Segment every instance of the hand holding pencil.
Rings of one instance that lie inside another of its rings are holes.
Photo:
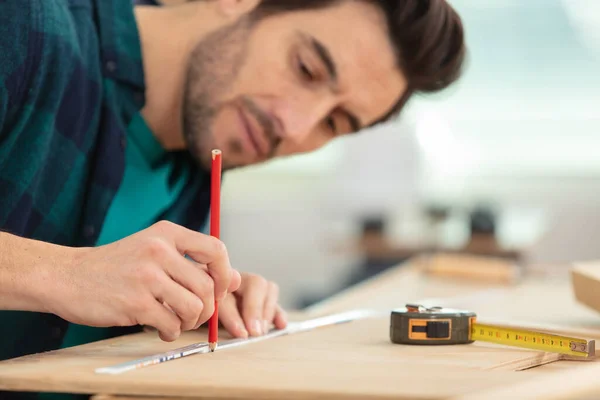
[[[222,318],[219,317],[219,301],[215,298],[214,307],[214,312],[209,322],[209,336],[208,340],[210,350],[214,352],[218,345],[218,332],[220,319],[227,330],[235,337],[261,336],[267,333],[271,322],[279,329],[285,328],[287,324],[287,318],[285,312],[278,304],[279,287],[275,284],[255,274],[243,274],[244,280],[241,284],[237,293],[229,295],[221,305],[225,306]],[[212,153],[211,188],[210,235],[220,240],[220,228],[222,156],[222,151],[215,149]]]

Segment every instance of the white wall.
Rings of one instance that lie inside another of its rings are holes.
[[[332,251],[336,240],[351,239],[355,231],[354,219],[371,208],[383,208],[404,218],[406,211],[427,201],[448,202],[458,207],[468,206],[479,201],[490,201],[503,209],[503,240],[509,244],[531,244],[530,261],[538,263],[562,263],[577,259],[600,258],[600,66],[600,54],[594,45],[599,26],[589,10],[598,10],[598,0],[564,0],[452,0],[464,17],[470,53],[469,68],[460,84],[443,95],[414,101],[402,120],[341,141],[315,154],[278,162],[229,175],[224,185],[223,232],[236,268],[262,273],[281,284],[283,304],[291,304],[307,290],[324,291],[336,286],[339,279],[352,270],[353,257]],[[449,231],[449,239],[459,241],[461,230]],[[411,231],[412,225],[394,231]]]

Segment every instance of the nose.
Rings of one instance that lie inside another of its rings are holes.
[[[285,93],[288,94],[277,100],[273,110],[283,126],[282,138],[293,142],[299,144],[303,143],[317,128],[331,112],[335,108],[336,98],[330,94],[317,93],[307,90],[296,90],[298,91]]]

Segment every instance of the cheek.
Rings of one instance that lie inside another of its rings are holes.
[[[232,87],[237,95],[246,95],[281,96],[294,80],[294,76],[289,59],[289,41],[282,38],[285,34],[278,35],[278,30],[274,29],[268,30],[269,24],[262,24],[253,32],[248,44],[247,54]]]

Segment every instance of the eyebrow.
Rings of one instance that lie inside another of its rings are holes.
[[[334,82],[337,83],[338,77],[337,68],[329,51],[321,42],[314,38],[310,38],[310,43],[315,51],[321,59],[325,65],[327,69],[329,74]]]
[[[324,64],[334,84],[337,85],[338,81],[338,73],[336,65],[331,54],[327,48],[319,41],[315,37],[310,37],[309,42],[321,60]],[[362,129],[362,125],[358,118],[353,113],[346,111],[344,112],[349,120],[353,132],[356,132]]]

